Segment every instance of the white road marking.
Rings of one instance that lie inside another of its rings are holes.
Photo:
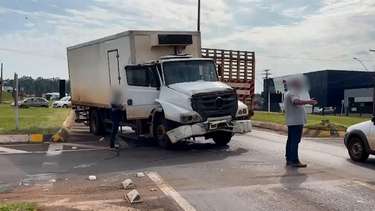
[[[1,154],[5,153],[3,154],[21,154],[28,153],[27,151],[21,150],[11,149],[13,148],[0,147],[0,152],[4,152],[2,153]]]
[[[71,143],[64,143],[65,146],[79,147],[81,148],[96,149],[98,150],[109,149],[109,147],[96,146],[92,145],[81,144]]]
[[[158,173],[154,172],[148,172],[147,175],[158,187],[165,195],[170,196],[173,200],[177,201],[176,202],[183,210],[188,211],[196,211],[196,209],[185,199],[172,187],[164,181]]]
[[[50,145],[49,143],[49,147],[48,150],[46,154],[48,155],[46,156],[53,156],[60,155],[62,152],[63,148],[63,144],[59,143],[51,143]]]

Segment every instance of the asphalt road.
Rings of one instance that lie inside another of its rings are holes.
[[[61,148],[66,150],[55,154],[43,153],[43,149],[50,148],[45,146],[38,147],[28,150],[28,146],[23,146],[22,151],[36,153],[0,155],[0,189],[10,189],[23,181],[41,180],[45,177],[50,178],[69,178],[73,181],[81,179],[93,174],[99,177],[107,177],[111,175],[131,173],[142,171],[149,172],[157,172],[169,186],[173,187],[189,204],[197,210],[344,210],[375,210],[375,160],[372,156],[366,164],[358,164],[350,161],[346,150],[341,140],[304,139],[300,148],[300,159],[309,164],[308,168],[298,170],[285,167],[284,156],[285,136],[264,131],[254,131],[246,135],[235,136],[229,147],[217,148],[211,143],[202,143],[178,146],[175,150],[169,151],[163,150],[146,141],[134,142],[130,140],[128,149],[122,150],[118,158],[115,153],[102,148],[104,144],[98,142],[98,138],[76,133],[74,143],[83,144],[71,151],[72,144]]]

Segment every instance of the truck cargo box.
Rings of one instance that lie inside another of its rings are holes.
[[[115,35],[70,47],[67,50],[68,65],[71,85],[72,101],[72,105],[91,106],[107,108],[110,106],[111,90],[116,88],[127,89],[125,66],[132,64],[139,64],[158,59],[163,56],[176,54],[177,46],[187,46],[184,52],[198,58],[201,57],[201,41],[199,32],[151,31],[127,31]],[[123,104],[125,105],[126,99],[125,95]]]

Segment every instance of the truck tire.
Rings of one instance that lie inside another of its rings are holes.
[[[101,119],[100,115],[98,111],[95,110],[90,112],[90,125],[89,123],[90,128],[90,132],[94,134],[95,135],[102,135],[104,131],[103,123]]]
[[[220,131],[219,132],[215,132],[212,137],[216,145],[221,146],[226,146],[231,140],[233,136],[233,134],[232,132]]]
[[[170,124],[169,123],[164,117],[163,115],[159,115],[155,122],[154,131],[155,137],[157,142],[159,146],[165,149],[169,149],[173,145],[168,136],[167,133],[171,128]]]
[[[364,162],[368,159],[369,155],[369,153],[366,148],[363,142],[360,138],[356,137],[352,137],[349,142],[348,147],[348,151],[351,159],[356,162]]]

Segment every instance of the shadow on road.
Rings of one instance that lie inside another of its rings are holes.
[[[356,165],[367,168],[373,170],[375,170],[375,158],[371,158],[371,156],[367,161],[363,163],[355,162],[348,158],[347,161],[355,165]]]
[[[280,181],[280,182],[283,186],[284,187],[288,189],[296,189],[300,188],[301,184],[303,184],[307,179],[308,177],[309,176],[304,173],[303,173],[301,169],[289,167],[285,167],[285,170],[284,175],[281,176]]]

